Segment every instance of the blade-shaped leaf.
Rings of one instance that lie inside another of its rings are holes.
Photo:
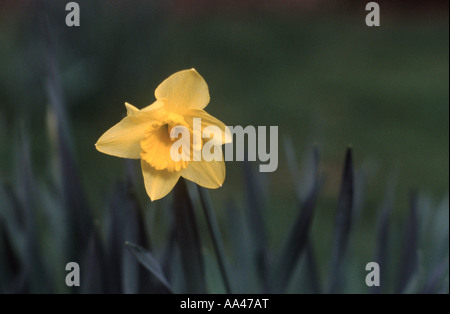
[[[176,231],[174,227],[169,231],[169,233],[167,239],[167,241],[162,254],[161,262],[164,273],[167,274],[167,278],[170,280],[172,279],[171,274],[172,276],[172,262],[174,258],[175,254],[176,244]]]
[[[124,193],[126,206],[124,208],[125,218],[121,228],[124,228],[123,237],[125,241],[134,243],[142,247],[151,249],[149,242],[149,238],[147,233],[143,211],[138,200],[134,186],[134,181],[132,178],[131,167],[127,166],[127,180]],[[154,283],[153,277],[145,269],[127,250],[123,250],[121,270],[122,276],[122,291],[125,293],[152,293],[159,292],[160,285]],[[130,160],[126,162],[129,164],[133,161]]]
[[[232,277],[233,287],[236,293],[259,293],[260,291],[258,284],[258,275],[254,265],[252,254],[248,253],[252,251],[253,246],[253,242],[250,235],[250,231],[247,226],[243,212],[239,209],[235,203],[230,200],[229,199],[226,205],[227,231],[226,235],[229,240],[231,250],[232,258],[230,265],[232,270],[230,274]]]
[[[222,278],[224,283],[225,289],[228,294],[232,293],[229,278],[228,264],[225,258],[225,252],[219,228],[211,203],[209,196],[206,190],[198,186],[199,196],[200,194],[200,199],[208,225],[219,266]]]
[[[344,168],[342,176],[341,187],[336,214],[331,263],[331,268],[329,276],[330,280],[328,290],[329,293],[336,293],[339,289],[338,284],[343,282],[341,279],[341,264],[346,251],[351,228],[354,202],[354,168],[351,148],[348,148],[345,159]]]
[[[153,274],[153,275],[158,281],[169,293],[173,293],[172,289],[163,272],[161,267],[159,263],[156,259],[151,253],[151,252],[135,244],[127,242],[125,244],[143,266]]]
[[[18,255],[23,256],[27,253],[23,252],[26,250],[26,243],[25,218],[25,211],[14,188],[8,183],[6,183],[2,186],[5,196],[3,207],[1,212],[0,212],[3,216],[5,223],[4,227],[10,235],[15,235],[11,239],[12,244]]]
[[[0,256],[2,257],[0,260],[0,293],[11,293],[10,288],[12,282],[16,279],[20,272],[21,267],[20,262],[13,249],[9,233],[8,234],[7,230],[4,225],[4,220],[0,216]]]
[[[25,246],[25,250],[26,254],[24,260],[26,267],[30,276],[30,288],[33,293],[44,293],[48,292],[51,286],[48,275],[43,263],[39,240],[40,235],[38,231],[39,225],[37,224],[38,210],[38,196],[36,192],[36,183],[32,169],[30,148],[29,139],[23,131],[20,142],[19,161],[19,167],[18,171],[19,177],[19,188],[18,193],[23,210],[25,237],[26,237]]]
[[[441,288],[442,285],[443,287],[444,276],[447,271],[447,275],[448,274],[449,268],[449,260],[445,259],[438,264],[432,272],[428,279],[427,280],[421,293],[426,294],[438,293]]]
[[[124,247],[123,244],[125,241],[124,233],[128,216],[124,194],[125,186],[123,183],[116,183],[108,200],[109,202],[105,218],[105,233],[106,237],[105,248],[105,255],[108,262],[105,266],[108,292],[111,293],[121,293],[122,277],[120,276],[122,264],[121,264]]]
[[[81,251],[83,251],[88,242],[89,236],[93,225],[87,201],[80,181],[79,174],[74,158],[72,137],[66,111],[66,107],[54,50],[53,34],[48,19],[43,19],[43,35],[45,43],[45,49],[47,65],[47,72],[46,93],[50,106],[49,110],[53,113],[56,120],[56,143],[54,143],[57,148],[57,161],[59,168],[60,180],[64,202],[64,207],[67,211],[67,216],[66,220],[68,224],[67,228],[72,240],[72,245],[68,246],[68,253],[71,259],[75,259]]]
[[[246,159],[243,164],[246,190],[248,205],[247,211],[249,227],[251,231],[251,235],[253,240],[253,252],[257,268],[259,278],[262,284],[262,291],[268,291],[268,263],[267,240],[267,234],[262,214],[261,195],[259,189],[249,162]]]
[[[89,241],[82,263],[80,266],[81,277],[80,282],[80,287],[81,293],[89,294],[96,293],[95,294],[109,292],[106,288],[105,275],[104,268],[105,262],[103,256],[103,250],[96,230],[93,230],[92,234]],[[72,287],[70,291],[76,291],[78,287]]]
[[[403,249],[402,254],[400,258],[399,270],[398,271],[399,275],[396,289],[396,293],[402,293],[408,285],[410,280],[416,271],[418,266],[418,222],[417,213],[418,199],[417,194],[413,192],[410,199],[410,208],[408,218],[406,222],[405,237],[404,236]]]
[[[175,219],[175,228],[177,241],[181,254],[182,264],[185,278],[185,282],[187,289],[187,293],[205,293],[206,289],[204,265],[201,251],[201,247],[195,215],[193,210],[192,203],[187,190],[186,184],[183,178],[181,178],[176,185],[174,189],[174,202],[173,207]]]
[[[294,145],[291,138],[284,138],[284,149],[285,151],[287,164],[289,169],[290,175],[292,182],[293,185],[296,189],[297,194],[299,194],[298,189],[299,181],[298,183],[298,178],[300,178],[300,173],[294,148]]]
[[[321,284],[321,282],[317,265],[317,261],[315,255],[314,249],[312,243],[313,242],[309,240],[307,244],[306,245],[306,263],[308,274],[309,285],[312,293],[317,294],[321,293],[322,289]]]
[[[274,274],[275,286],[275,292],[283,292],[287,287],[292,274],[308,242],[309,231],[312,223],[312,220],[319,188],[318,171],[318,153],[316,148],[314,151],[314,161],[313,170],[315,174],[313,178],[313,182],[308,195],[307,196],[300,206],[301,207],[301,211],[290,231],[289,235],[282,249],[277,270]]]
[[[388,277],[388,269],[387,265],[389,237],[390,227],[390,217],[393,205],[394,199],[394,188],[395,184],[392,182],[387,187],[384,200],[380,210],[377,227],[377,236],[376,247],[375,260],[379,265],[380,269],[384,270],[380,274],[380,281],[384,283],[386,278]],[[380,285],[371,287],[371,293],[380,293],[385,285]]]

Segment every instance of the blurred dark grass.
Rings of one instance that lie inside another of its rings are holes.
[[[382,25],[379,29],[365,26],[365,3],[352,2],[296,6],[292,10],[288,0],[282,9],[269,0],[263,5],[221,1],[222,6],[205,5],[202,1],[130,1],[77,1],[81,8],[81,28],[65,27],[65,2],[39,1],[7,2],[1,4],[0,37],[0,176],[12,179],[15,154],[12,148],[22,127],[30,133],[31,159],[37,173],[46,177],[53,166],[48,158],[49,145],[46,127],[48,101],[45,95],[45,48],[40,22],[47,17],[54,36],[55,50],[69,112],[80,175],[96,215],[101,216],[102,197],[108,194],[115,179],[124,177],[124,161],[97,152],[93,146],[99,136],[125,114],[124,101],[141,108],[153,102],[154,89],[164,78],[181,69],[195,67],[210,85],[211,102],[206,110],[229,125],[279,125],[279,168],[275,173],[263,175],[262,188],[274,195],[266,206],[273,247],[279,244],[280,228],[291,220],[295,199],[283,150],[283,138],[288,135],[300,156],[316,142],[321,152],[321,169],[325,174],[324,195],[312,230],[319,230],[317,239],[319,255],[329,246],[332,233],[334,202],[338,195],[343,149],[350,144],[358,157],[356,163],[368,178],[364,217],[356,241],[366,243],[375,229],[374,218],[387,181],[394,175],[398,178],[395,215],[407,209],[408,190],[417,188],[437,198],[448,192],[449,170],[449,47],[448,2],[432,2],[432,7],[412,9],[405,3],[395,8],[381,4]],[[222,204],[230,198],[243,199],[240,162],[228,162],[225,187],[210,194],[215,203]]]

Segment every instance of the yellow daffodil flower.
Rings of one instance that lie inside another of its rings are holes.
[[[176,139],[170,136],[174,128],[183,127],[189,130],[192,139],[194,135],[194,118],[201,118],[201,129],[210,126],[216,126],[215,130],[221,130],[220,134],[221,144],[232,142],[226,127],[221,121],[206,113],[203,109],[209,104],[210,98],[207,84],[195,69],[178,71],[162,82],[155,91],[156,101],[151,105],[140,110],[126,102],[127,116],[103,134],[95,145],[98,150],[103,153],[123,158],[141,159],[141,165],[146,191],[152,201],[166,196],[173,188],[181,176],[206,188],[217,188],[223,185],[225,177],[225,165],[223,159],[207,161],[202,157],[198,158],[187,158],[176,161],[171,155],[171,147]],[[202,137],[199,143],[193,145],[201,146],[209,140]],[[192,157],[195,146],[187,153]],[[198,152],[200,147],[196,147]]]

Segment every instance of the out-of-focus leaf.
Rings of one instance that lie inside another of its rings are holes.
[[[351,228],[354,202],[354,176],[352,152],[351,148],[348,148],[346,154],[340,192],[336,214],[335,226],[332,251],[331,268],[329,275],[330,280],[328,290],[329,293],[337,293],[339,290],[339,283],[343,283],[341,276],[341,266],[343,258],[347,248]]]
[[[2,214],[4,222],[2,229],[6,237],[5,240],[5,248],[7,256],[5,258],[5,263],[7,260],[11,264],[11,268],[13,277],[10,283],[4,288],[10,293],[30,293],[30,270],[27,259],[28,255],[27,249],[29,241],[25,227],[25,211],[13,187],[9,184],[4,184],[2,187],[4,191],[4,197],[6,201],[1,208],[0,214]],[[17,268],[17,272],[14,272],[14,268]]]
[[[424,286],[425,284],[426,278],[424,258],[423,251],[419,250],[418,249],[417,256],[418,256],[417,261],[417,268],[412,274],[405,287],[402,291],[403,294],[415,294],[419,293]]]
[[[408,218],[406,222],[405,235],[403,243],[403,249],[402,254],[399,261],[398,278],[396,289],[396,293],[402,293],[406,288],[410,280],[413,276],[417,269],[418,265],[418,224],[417,213],[418,199],[417,194],[413,192],[410,199],[409,213]]]
[[[262,285],[262,291],[265,292],[269,290],[268,275],[268,263],[267,240],[267,233],[263,219],[262,212],[262,206],[261,202],[262,196],[260,193],[259,189],[249,162],[246,159],[243,163],[244,173],[244,182],[245,182],[248,206],[247,211],[249,227],[251,231],[251,235],[253,240],[253,252],[257,268],[258,275]]]
[[[129,249],[136,257],[143,266],[153,274],[153,275],[158,281],[169,293],[173,293],[172,289],[170,285],[162,271],[161,267],[158,261],[153,256],[150,252],[135,244],[126,241],[126,245]]]
[[[135,243],[146,248],[147,246],[146,240],[140,238],[141,231],[140,228],[139,219],[141,219],[137,201],[134,199],[135,195],[131,190],[132,188],[132,180],[131,165],[129,165],[132,161],[130,160],[126,160],[127,168],[127,178],[126,191],[127,197],[126,205],[121,208],[117,208],[114,210],[121,210],[125,211],[121,226],[115,224],[115,228],[119,227],[123,228],[123,240],[129,242]],[[148,271],[142,273],[141,268],[143,267],[130,251],[124,247],[121,258],[121,291],[126,294],[135,294],[141,292],[141,278],[144,279],[148,273]],[[120,242],[115,244],[120,246]],[[121,191],[123,194],[125,191]]]
[[[219,228],[211,203],[209,196],[206,190],[198,186],[198,190],[201,202],[204,212],[210,233],[218,262],[226,293],[231,294],[232,292],[229,279],[228,263],[225,257],[225,252]]]
[[[105,218],[106,224],[105,228],[106,238],[105,248],[106,250],[105,255],[108,262],[105,266],[106,272],[107,288],[109,293],[120,293],[121,289],[121,264],[124,248],[123,244],[125,241],[124,234],[127,218],[126,212],[127,206],[124,196],[125,185],[122,183],[117,183],[114,187],[108,201],[109,201]]]
[[[206,289],[205,278],[204,264],[201,251],[201,247],[196,220],[191,201],[187,189],[186,184],[183,178],[181,178],[176,185],[174,189],[174,202],[173,207],[175,219],[176,236],[181,255],[182,264],[184,272],[187,293],[205,293]]]
[[[304,203],[306,199],[310,197],[314,190],[320,190],[320,186],[322,183],[322,179],[318,177],[318,165],[319,163],[318,150],[317,146],[314,146],[312,153],[308,152],[302,163],[302,171],[301,175],[297,165],[294,146],[289,138],[288,140],[285,140],[285,149],[287,161],[291,178],[296,191],[297,201],[300,204]],[[308,239],[306,245],[306,261],[304,269],[308,282],[309,289],[306,290],[310,293],[320,293],[322,288],[321,287],[317,265],[310,235],[308,235]]]
[[[149,239],[145,228],[144,219],[140,205],[134,189],[133,181],[127,167],[126,182],[118,182],[114,187],[112,192],[109,197],[109,205],[106,214],[106,224],[105,229],[106,247],[105,254],[107,262],[104,267],[106,271],[107,290],[111,293],[152,293],[157,292],[154,288],[152,277],[128,250],[124,245],[126,241],[131,242],[149,249]]]
[[[67,210],[67,218],[69,233],[73,242],[69,247],[69,255],[71,259],[76,259],[78,252],[82,251],[88,242],[89,234],[93,224],[90,215],[90,210],[83,191],[80,180],[77,167],[74,160],[74,152],[69,122],[67,118],[66,107],[62,90],[60,77],[56,61],[52,30],[47,19],[43,19],[43,34],[45,41],[45,47],[47,66],[47,74],[46,91],[48,100],[56,120],[56,143],[57,148],[59,169],[61,174],[62,193],[64,201],[64,206]]]
[[[450,215],[449,206],[449,199],[448,194],[440,203],[437,208],[434,214],[429,232],[429,236],[428,241],[433,241],[433,252],[430,252],[432,264],[436,264],[447,257],[449,253],[449,213]]]
[[[358,171],[355,171],[354,178],[354,186],[359,188],[354,190],[352,217],[352,224],[357,225],[359,222],[363,213],[365,197],[366,189],[367,175],[364,171],[364,169],[359,168]]]
[[[11,287],[12,283],[18,276],[20,272],[21,268],[20,262],[13,249],[10,237],[4,225],[4,221],[0,218],[0,256],[2,257],[0,260],[0,293],[11,293]]]
[[[321,282],[317,265],[317,262],[311,240],[306,245],[306,267],[309,284],[311,292],[311,293],[318,294],[322,292]]]
[[[65,283],[66,271],[54,271],[55,269],[64,270],[66,264],[70,261],[67,259],[66,248],[67,238],[71,236],[67,232],[65,224],[60,222],[64,221],[65,214],[62,209],[61,199],[57,193],[51,189],[44,182],[38,181],[37,185],[42,217],[38,220],[45,222],[45,227],[40,229],[41,240],[45,245],[41,246],[42,260],[49,276],[54,285],[54,292],[70,292],[70,288]]]
[[[432,272],[425,284],[423,289],[422,289],[421,293],[426,294],[438,293],[441,288],[442,285],[443,287],[444,276],[447,271],[447,275],[448,274],[449,268],[449,260],[445,259],[438,264]]]
[[[129,217],[135,218],[131,220],[130,229],[134,230],[135,243],[148,248],[151,249],[151,240],[145,226],[145,218],[143,214],[143,209],[141,206],[136,193],[134,173],[130,165],[133,160],[127,160],[127,170],[126,174],[127,178],[126,182],[125,189],[127,204],[128,209],[126,213],[134,213]]]
[[[315,174],[311,188],[308,195],[300,206],[301,210],[290,231],[289,235],[284,244],[281,252],[276,271],[273,279],[276,292],[283,292],[287,287],[292,274],[307,244],[309,232],[312,222],[312,220],[319,188],[318,171],[318,153],[316,149],[314,152],[314,163],[313,167]]]
[[[148,235],[145,226],[143,213],[134,188],[134,182],[131,171],[131,167],[127,167],[127,179],[125,189],[126,206],[124,207],[125,217],[122,227],[124,231],[123,235],[124,241],[130,242],[145,248],[150,248]],[[121,270],[122,276],[122,291],[125,293],[155,293],[158,287],[153,287],[153,278],[137,260],[130,254],[129,250],[124,249],[122,256],[122,266]],[[126,163],[131,164],[130,160]]]
[[[318,178],[318,162],[319,154],[318,147],[314,146],[311,150],[306,152],[302,160],[301,167],[301,172],[298,177],[292,180],[296,182],[297,200],[298,204],[302,204],[310,195],[312,190],[316,188],[316,183],[320,187],[323,182],[323,178]],[[290,172],[293,177],[294,173],[290,167]]]
[[[140,278],[145,277],[144,274],[141,275],[140,269],[142,266],[131,253],[128,251],[122,255],[121,280],[121,291],[126,294],[135,294],[141,292],[140,283]],[[134,237],[126,237],[131,239]]]
[[[162,256],[162,262],[161,262],[164,273],[167,274],[167,278],[170,280],[172,279],[170,276],[172,272],[172,262],[174,258],[175,254],[176,242],[176,231],[174,227],[169,231],[169,232]]]
[[[292,182],[293,185],[296,190],[297,194],[300,194],[299,189],[298,191],[299,185],[298,178],[300,178],[300,172],[298,167],[296,153],[295,155],[294,145],[291,138],[284,138],[284,147],[286,156],[287,164],[289,169],[290,175]]]
[[[230,266],[232,271],[230,273],[233,284],[234,293],[259,293],[258,280],[257,272],[254,266],[254,261],[253,256],[248,252],[251,252],[253,243],[251,237],[249,228],[247,226],[244,216],[235,203],[230,200],[229,199],[226,206],[227,230],[227,236],[231,250],[232,261],[231,261]]]
[[[43,293],[48,292],[51,287],[51,283],[43,263],[41,254],[40,241],[40,235],[38,232],[38,196],[36,192],[36,182],[33,174],[31,162],[31,155],[29,147],[29,142],[28,138],[24,132],[22,132],[18,154],[18,172],[19,179],[18,194],[20,198],[20,203],[23,210],[24,228],[26,240],[25,241],[25,248],[24,265],[28,271],[30,282],[30,288],[32,293]]]
[[[103,256],[103,250],[97,233],[94,229],[90,238],[88,246],[87,246],[83,261],[80,265],[80,289],[81,293],[91,294],[94,293],[103,293],[107,292],[106,287],[104,267],[107,263],[105,263]],[[77,291],[79,287],[71,287],[71,290]]]
[[[10,184],[3,184],[3,188],[5,196],[5,202],[1,212],[5,222],[4,228],[7,229],[8,234],[13,235],[11,239],[12,243],[12,247],[16,250],[17,255],[20,255],[22,259],[24,259],[26,248],[26,241],[27,241],[25,229],[24,215],[25,215],[23,207],[19,200],[18,196],[13,188]]]
[[[383,203],[381,206],[377,227],[377,231],[375,259],[379,266],[383,271],[380,272],[380,281],[384,283],[388,276],[388,271],[389,271],[387,263],[388,257],[388,249],[390,226],[390,217],[393,205],[394,199],[394,190],[395,183],[390,183],[387,187]],[[380,293],[384,284],[383,285],[371,287],[371,291],[374,293]]]
[[[93,223],[90,213],[90,210],[86,201],[79,177],[77,168],[74,163],[65,144],[60,141],[59,152],[60,164],[62,176],[64,201],[65,206],[68,210],[69,223],[73,231],[71,239],[76,240],[74,244],[75,252],[79,252],[87,244],[88,234],[92,227]]]

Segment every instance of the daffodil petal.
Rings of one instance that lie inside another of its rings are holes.
[[[192,181],[199,185],[207,188],[214,189],[222,186],[225,179],[225,164],[223,160],[219,161],[214,160],[209,162],[203,161],[193,161],[189,163],[188,167],[181,171],[181,176],[188,180]]]
[[[159,85],[155,91],[155,97],[159,100],[165,99],[167,108],[169,111],[178,112],[183,112],[187,109],[202,109],[206,107],[210,100],[209,92],[207,84],[205,81],[195,69],[190,69],[177,72],[170,76]]]
[[[212,131],[214,139],[218,144],[224,144],[232,142],[232,138],[231,133],[227,126],[222,122],[216,118],[204,111],[204,110],[193,109],[185,112],[184,117],[187,123],[193,128],[193,118],[201,118],[201,130],[203,133],[204,128],[210,126],[217,126],[220,130],[220,132],[215,132],[213,129]]]
[[[136,115],[139,111],[139,109],[134,106],[133,105],[126,102],[125,101],[125,106],[127,110],[127,116],[132,116]]]
[[[180,176],[180,172],[170,172],[166,170],[156,170],[152,167],[145,161],[141,160],[141,165],[144,181],[146,191],[151,200],[152,201],[160,199],[167,195],[173,188],[177,182]]]
[[[161,108],[163,104],[157,101],[152,105],[144,112],[143,110],[139,110],[131,104],[125,103],[127,110],[127,116],[103,134],[99,139],[95,145],[98,151],[111,155],[123,158],[139,159],[141,150],[140,143],[144,136],[146,127],[153,119],[157,118],[157,109]]]
[[[140,141],[143,139],[146,125],[145,123],[137,123],[130,117],[126,117],[104,133],[99,139],[95,145],[97,150],[103,153],[123,158],[139,159],[141,150],[140,145]]]
[[[126,102],[125,101],[125,106],[127,110],[127,116],[130,116],[138,118],[147,119],[148,121],[149,115],[149,114],[153,113],[153,114],[157,111],[162,109],[164,106],[164,99],[160,99],[162,100],[157,100],[152,104],[140,110],[134,106]]]
[[[144,108],[139,111],[141,113],[146,113],[153,112],[157,110],[159,110],[163,108],[166,101],[163,97],[162,99],[157,100],[152,104]]]

